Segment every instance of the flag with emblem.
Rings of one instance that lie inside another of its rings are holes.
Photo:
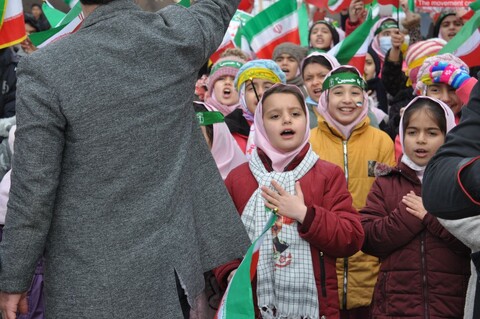
[[[0,0],[0,48],[10,47],[19,43],[26,39],[26,35],[23,11],[22,0]]]
[[[247,22],[244,27],[240,29],[234,39],[235,45],[248,53],[252,53],[257,58],[266,59],[270,59],[276,46],[284,42],[291,42],[297,44],[301,43],[300,33],[304,33],[303,29],[308,29],[308,20],[303,18],[307,16],[303,11],[307,10],[305,5],[298,6],[296,0],[280,0],[256,15]]]
[[[336,57],[340,64],[348,64],[354,66],[362,73],[363,73],[364,66],[366,55],[368,51],[368,47],[372,41],[374,36],[373,26],[380,17],[373,17],[373,9],[370,7],[366,20],[349,35],[343,40],[333,47],[328,53]]]
[[[69,35],[77,31],[80,27],[84,19],[84,16],[81,7],[80,2],[79,1],[65,16],[62,20],[58,22],[57,26],[45,31],[33,33],[29,37],[31,41],[36,47],[40,48],[44,47],[49,44]]]
[[[230,281],[222,299],[214,319],[250,319],[255,318],[255,313],[253,295],[251,282],[255,275],[259,258],[260,248],[264,240],[266,232],[270,230],[277,219],[277,215],[272,214],[264,228],[261,235],[255,240],[249,248],[243,260]]]
[[[232,18],[228,28],[221,43],[219,47],[213,55],[210,58],[211,63],[214,64],[220,57],[222,53],[226,50],[230,48],[235,48],[234,38],[241,27],[242,27],[251,19],[252,15],[238,9],[235,14]]]
[[[456,35],[455,37],[450,40],[438,54],[451,53],[464,61],[469,67],[480,65],[479,55],[480,57],[480,0],[477,1],[469,6],[476,12],[464,25]]]

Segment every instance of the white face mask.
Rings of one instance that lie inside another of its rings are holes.
[[[404,43],[408,46],[410,42],[410,36],[409,35],[405,35],[404,39]]]
[[[381,52],[385,55],[387,54],[388,50],[390,50],[392,48],[392,44],[391,37],[389,36],[382,36],[384,37],[380,37],[379,40]]]

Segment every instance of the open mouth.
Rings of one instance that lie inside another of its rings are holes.
[[[418,149],[414,151],[417,157],[426,157],[428,155],[428,151],[424,149]]]
[[[456,32],[450,32],[452,33],[448,33],[447,36],[450,38],[452,38],[456,36]]]
[[[226,98],[230,97],[232,92],[231,93],[231,89],[227,89],[229,88],[223,90],[223,96]]]
[[[288,74],[290,71],[288,69],[284,68],[282,68],[282,71],[286,74]]]
[[[338,109],[343,113],[352,113],[355,109],[356,108],[348,107],[343,107]]]
[[[296,133],[294,131],[290,129],[287,129],[281,132],[281,136],[290,137],[288,136],[292,136]]]
[[[315,95],[321,95],[322,91],[322,89],[318,88],[316,89],[313,90],[313,91]]]

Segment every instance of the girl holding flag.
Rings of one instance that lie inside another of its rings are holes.
[[[352,206],[352,201],[341,169],[318,158],[309,145],[309,116],[302,93],[297,86],[277,84],[265,92],[255,112],[254,123],[256,127],[255,142],[257,147],[253,152],[251,161],[234,169],[226,179],[226,185],[252,241],[259,236],[273,211],[279,215],[277,221],[266,236],[261,247],[254,287],[254,301],[258,318],[339,318],[339,311],[335,265],[336,258],[349,256],[357,252],[363,241],[363,234],[357,213]],[[215,273],[220,283],[225,285],[230,275],[239,266],[238,260],[216,269]]]
[[[369,190],[374,181],[373,171],[377,162],[395,165],[393,142],[387,134],[371,126],[368,114],[368,98],[365,83],[359,71],[351,66],[340,66],[328,73],[323,84],[323,91],[317,108],[319,125],[312,130],[310,140],[313,150],[323,159],[340,166],[343,170],[351,194],[353,198],[353,204],[356,209],[361,209],[364,205]],[[342,318],[368,318],[371,299],[379,268],[379,259],[360,252],[349,258],[340,258],[337,262],[337,270],[339,287],[339,294]]]

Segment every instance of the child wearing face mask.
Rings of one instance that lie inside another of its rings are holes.
[[[366,236],[362,251],[381,258],[381,265],[379,277],[375,286],[372,310],[372,318],[463,318],[466,289],[470,273],[469,255],[470,250],[440,225],[439,221],[425,210],[421,196],[422,179],[426,165],[444,142],[447,132],[455,126],[454,116],[450,108],[439,100],[427,97],[416,97],[406,108],[400,122],[400,135],[403,151],[401,162],[394,168],[383,167],[375,181],[367,198],[366,206],[361,210],[362,222]]]
[[[261,246],[256,276],[254,280],[254,300],[258,318],[272,319],[277,318],[339,318],[335,258],[349,256],[357,251],[363,240],[363,232],[340,168],[318,158],[309,145],[309,117],[302,93],[296,86],[277,84],[265,92],[255,111],[254,124],[257,129],[255,136],[256,148],[249,163],[241,165],[230,173],[226,180],[226,185],[251,239],[257,238],[274,210],[278,215],[278,219]],[[222,286],[226,285],[229,277],[239,265],[239,261],[235,261],[214,270]]]
[[[253,124],[255,110],[260,99],[265,91],[276,83],[286,83],[286,78],[285,74],[273,60],[262,59],[246,62],[239,70],[234,81],[234,86],[239,95],[239,99],[240,107],[225,117],[225,121],[235,139],[243,152],[249,157],[255,147],[253,140],[255,132],[255,128]]]
[[[368,96],[365,90],[365,82],[357,69],[351,66],[341,66],[332,70],[327,76],[323,84],[323,90],[317,110],[320,115],[318,127],[312,130],[310,140],[313,150],[323,159],[340,166],[343,170],[349,190],[352,195],[355,209],[363,208],[369,190],[374,180],[373,170],[377,162],[395,165],[393,143],[387,134],[369,125],[370,121],[368,117]],[[337,271],[338,277],[341,318],[368,318],[369,312],[369,307],[373,293],[373,288],[376,281],[379,267],[379,259],[360,252],[349,258],[342,258],[337,260]]]

